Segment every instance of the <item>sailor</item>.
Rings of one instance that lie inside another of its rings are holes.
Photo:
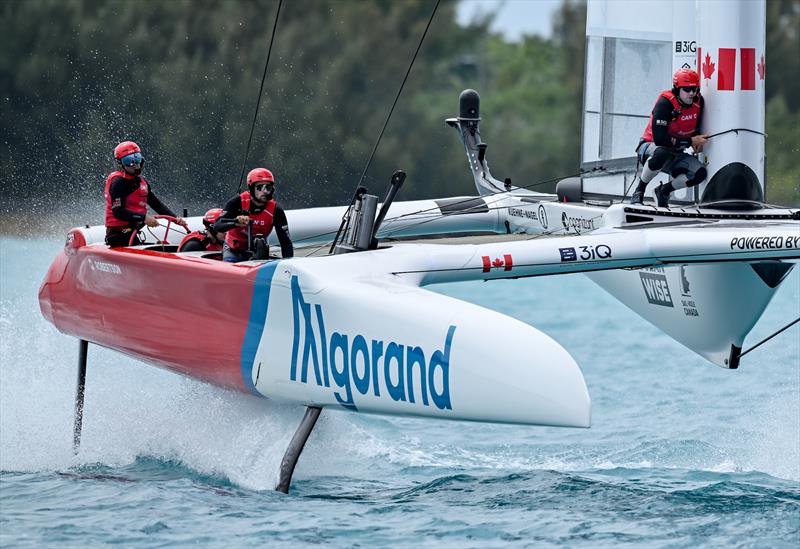
[[[207,251],[212,252],[217,251],[221,251],[223,246],[224,236],[213,229],[214,224],[223,212],[222,208],[215,208],[207,211],[203,218],[203,223],[205,230],[195,231],[185,236],[179,245],[178,252],[203,251]]]
[[[672,177],[671,181],[654,189],[654,196],[659,207],[667,207],[670,195],[674,190],[694,186],[702,182],[707,177],[707,170],[695,156],[684,152],[690,146],[695,154],[701,152],[707,140],[707,136],[700,133],[704,102],[699,92],[700,80],[699,75],[694,70],[683,68],[673,74],[673,89],[663,91],[658,97],[643,135],[636,150],[638,156],[643,165],[640,181],[630,200],[630,204],[642,204],[646,185],[660,172],[668,173]]]
[[[141,177],[144,160],[139,146],[131,141],[124,141],[115,147],[114,154],[118,169],[107,176],[104,191],[106,202],[105,222],[106,228],[105,243],[113,248],[129,245],[132,233],[145,225],[156,228],[159,224],[157,217],[146,214],[148,206],[161,215],[177,217],[177,223],[187,228],[186,222],[178,217],[165,205],[154,194],[148,181]],[[133,242],[134,246],[140,242]]]
[[[293,257],[294,252],[288,229],[288,224],[285,212],[277,203],[274,197],[275,180],[271,171],[265,168],[255,168],[248,173],[247,178],[248,190],[230,199],[223,208],[223,212],[213,227],[216,232],[227,232],[223,249],[223,260],[232,263],[249,260],[253,255],[253,248],[257,239],[266,240],[274,227],[281,249],[282,258]]]

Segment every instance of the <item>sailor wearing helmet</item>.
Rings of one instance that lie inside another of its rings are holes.
[[[275,179],[271,171],[265,168],[255,168],[248,173],[247,178],[248,190],[230,199],[223,208],[223,212],[212,228],[217,232],[227,232],[223,249],[223,261],[236,263],[253,258],[253,245],[260,238],[265,242],[274,227],[281,249],[282,258],[293,257],[294,252],[288,229],[288,224],[285,212],[274,199]]]
[[[677,189],[694,186],[702,182],[707,176],[707,170],[695,156],[682,152],[690,146],[696,154],[702,151],[708,137],[700,133],[704,101],[699,92],[700,80],[699,75],[694,70],[680,69],[673,75],[673,86],[671,90],[665,90],[659,95],[644,133],[636,150],[638,156],[643,165],[640,181],[630,200],[631,204],[642,204],[646,186],[659,172],[669,173],[672,178],[670,182],[653,190],[658,207],[667,207],[671,193]]]
[[[161,215],[177,217],[177,223],[187,228],[184,220],[176,215],[155,196],[148,181],[141,177],[144,160],[140,147],[133,141],[124,141],[115,147],[114,154],[117,164],[117,170],[107,176],[104,192],[106,201],[105,221],[106,229],[105,243],[113,248],[129,245],[133,231],[141,229],[145,225],[156,228],[159,224],[158,219],[146,213],[148,206]],[[133,242],[134,246],[140,242]]]
[[[224,236],[213,229],[214,224],[224,211],[220,208],[214,208],[207,211],[202,220],[205,230],[195,231],[185,236],[179,245],[178,252],[202,251],[215,252],[221,251],[223,246]]]

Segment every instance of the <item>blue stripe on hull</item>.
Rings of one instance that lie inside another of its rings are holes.
[[[244,386],[253,394],[260,395],[253,382],[253,370],[256,353],[266,324],[272,279],[279,261],[272,261],[259,268],[255,279],[249,319],[241,351],[241,369]]]

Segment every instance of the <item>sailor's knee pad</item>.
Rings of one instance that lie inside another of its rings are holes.
[[[687,181],[687,187],[691,187],[695,186],[699,184],[705,180],[707,176],[707,170],[705,166],[701,166],[692,174],[687,174],[691,176]]]
[[[665,147],[657,147],[653,152],[648,162],[649,167],[653,170],[659,171],[665,164],[672,156],[671,151]]]

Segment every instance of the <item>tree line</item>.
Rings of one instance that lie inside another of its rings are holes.
[[[222,203],[237,190],[278,1],[272,0],[231,1],[13,0],[2,4],[3,33],[0,37],[0,79],[3,89],[1,182],[7,214],[22,207],[44,215],[63,204],[96,203],[94,223],[100,222],[104,176],[114,168],[112,149],[120,140],[133,139],[145,149],[145,173],[161,198],[175,209],[186,206],[195,214]],[[513,43],[490,31],[491,16],[462,27],[456,22],[454,1],[442,2],[368,172],[366,186],[380,195],[395,168],[409,173],[401,200],[473,193],[462,146],[442,119],[456,115],[458,92],[473,87],[482,94],[483,132],[493,170],[521,185],[573,173],[579,168],[584,46],[585,4],[566,0],[556,15],[552,38],[530,36]],[[433,7],[433,0],[296,0],[282,5],[247,167],[268,166],[276,174],[279,197],[287,208],[343,204],[348,200],[366,164]],[[800,114],[797,85],[798,2],[768,2],[768,199],[798,202],[797,157]]]

